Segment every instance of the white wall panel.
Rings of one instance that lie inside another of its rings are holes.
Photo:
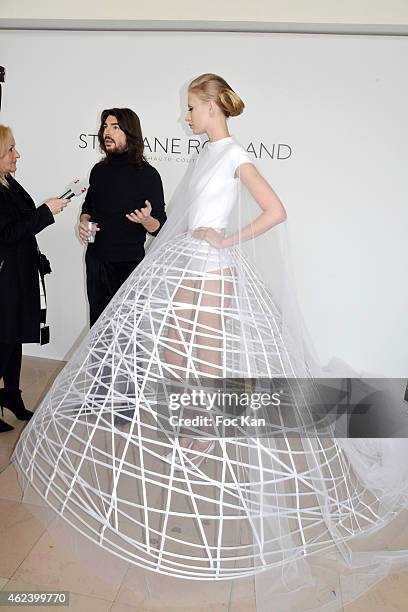
[[[180,139],[174,152],[152,154],[152,162],[162,174],[167,200],[187,167],[189,135],[182,121],[185,110],[185,86],[189,80],[203,71],[215,71],[226,77],[246,101],[247,108],[242,117],[230,120],[231,131],[245,147],[262,154],[257,165],[282,197],[289,214],[288,227],[300,302],[311,336],[324,363],[334,354],[346,360],[355,370],[403,377],[408,359],[408,326],[406,314],[408,297],[406,240],[408,233],[406,166],[408,88],[406,83],[408,42],[405,38],[311,35],[159,33],[31,32],[7,31],[0,35],[0,62],[7,70],[1,121],[13,127],[21,156],[17,177],[37,201],[58,193],[75,176],[86,175],[100,156],[89,135],[97,132],[99,111],[109,106],[129,106],[138,112],[150,146],[157,140]],[[86,327],[87,314],[84,279],[83,248],[73,233],[80,205],[76,199],[67,211],[56,218],[56,224],[39,235],[39,243],[52,262],[53,273],[48,282],[52,343],[46,347],[26,346],[26,353],[65,359]],[[274,159],[267,153],[275,147]],[[280,143],[282,158],[276,155]]]

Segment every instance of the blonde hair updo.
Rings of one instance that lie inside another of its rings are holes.
[[[9,144],[10,137],[12,136],[12,132],[9,127],[2,124],[0,124],[0,158],[4,156],[7,152]],[[9,185],[5,176],[0,172],[0,185],[5,186],[3,187],[8,187]]]
[[[203,100],[208,101],[212,100],[218,105],[226,117],[237,116],[243,112],[245,105],[241,98],[238,95],[224,79],[218,75],[211,73],[206,73],[201,75],[192,81],[189,86],[189,91],[198,95]]]

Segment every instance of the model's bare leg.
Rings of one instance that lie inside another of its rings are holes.
[[[191,341],[192,320],[194,316],[193,308],[198,294],[195,290],[195,281],[183,278],[182,285],[177,291],[173,299],[174,315],[169,319],[166,346],[164,353],[164,360],[167,365],[170,376],[178,380],[187,380],[189,372],[188,361],[188,351]],[[191,443],[191,439],[186,437],[180,437],[180,446],[187,446]]]
[[[224,376],[223,353],[223,344],[225,335],[223,330],[224,310],[229,305],[231,290],[231,271],[227,268],[213,272],[214,279],[204,278],[198,281],[184,280],[183,287],[179,288],[174,298],[174,303],[176,312],[169,322],[169,331],[167,337],[167,344],[164,354],[165,361],[169,366],[169,371],[174,378],[187,380],[193,376],[220,378]],[[196,439],[191,447],[197,450],[205,450],[209,445],[208,440]],[[192,441],[191,437],[181,437],[180,446],[190,446]]]
[[[225,339],[225,333],[224,329],[225,319],[224,311],[230,305],[230,296],[232,291],[231,272],[229,268],[212,272],[215,280],[207,279],[202,281],[199,294],[198,313],[196,331],[194,341],[197,347],[197,366],[201,375],[213,378],[222,378],[225,374],[225,366],[223,358],[223,350]],[[200,451],[208,449],[212,444],[207,439],[195,439],[192,449]]]
[[[177,379],[188,379],[187,357],[188,359],[187,349],[191,341],[191,333],[193,313],[193,308],[197,294],[194,290],[194,280],[184,279],[183,284],[177,291],[173,300],[174,316],[169,317],[166,345],[164,352],[164,360],[167,365],[170,375]]]

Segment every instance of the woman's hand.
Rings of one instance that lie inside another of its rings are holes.
[[[70,200],[66,198],[49,198],[51,199],[47,199],[45,203],[49,208],[51,212],[54,216],[62,211],[70,202]]]
[[[224,236],[223,232],[218,231],[212,228],[200,227],[193,230],[192,235],[193,238],[206,241],[212,246],[218,249],[224,248]]]
[[[147,200],[145,202],[146,206],[140,209],[136,209],[131,213],[125,215],[129,220],[135,223],[139,223],[144,224],[154,219],[151,215],[152,209],[151,203]]]

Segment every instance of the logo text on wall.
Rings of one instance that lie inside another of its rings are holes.
[[[194,160],[203,148],[204,149],[208,141],[203,142],[197,138],[161,137],[144,137],[145,154],[148,161],[188,163]],[[289,144],[283,143],[266,143],[254,140],[244,145],[245,150],[256,159],[285,160],[289,159],[292,155],[293,149]],[[78,148],[96,150],[99,146],[97,134],[87,133],[80,133]]]

